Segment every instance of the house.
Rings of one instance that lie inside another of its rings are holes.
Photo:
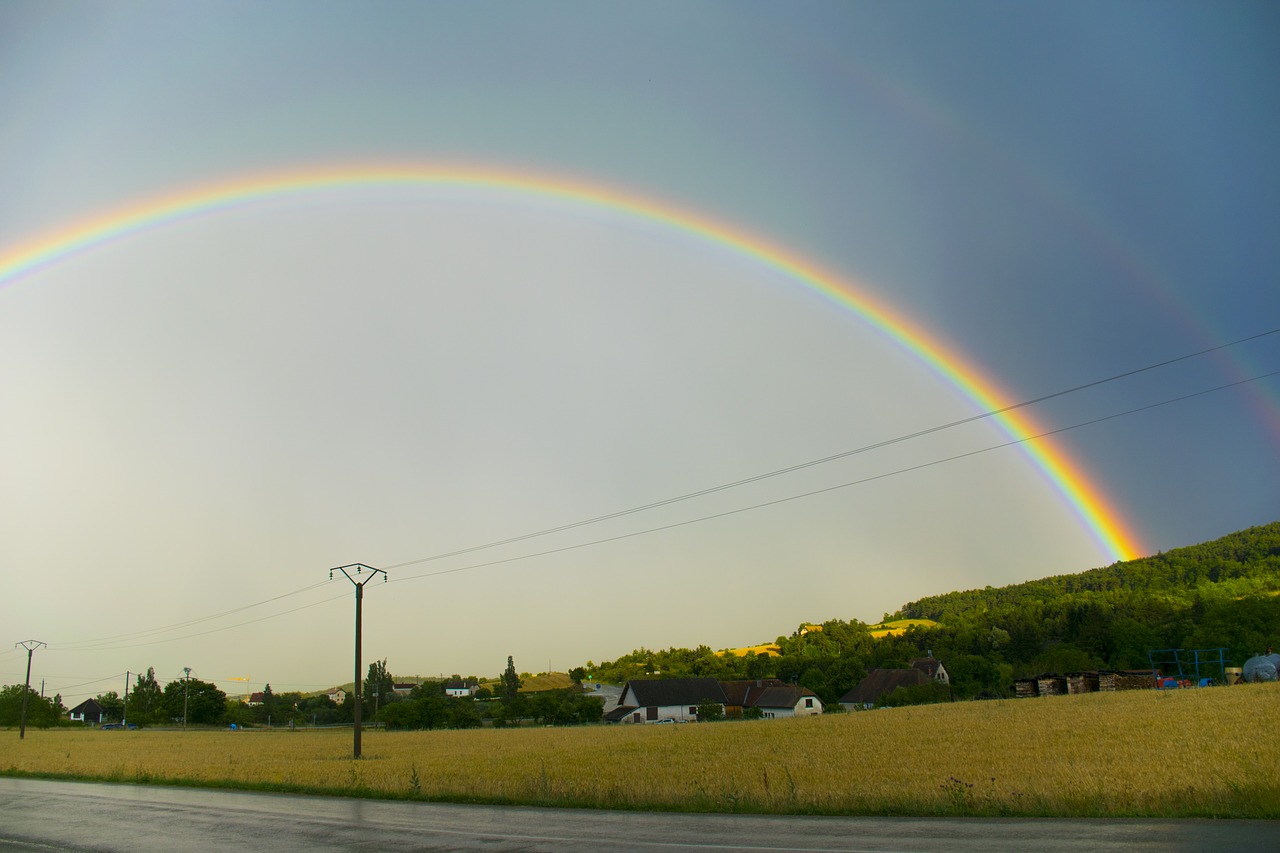
[[[262,706],[265,702],[265,692],[252,692],[249,696],[245,703],[247,705],[251,707]]]
[[[445,694],[449,697],[459,698],[473,696],[478,688],[477,682],[469,680],[452,679],[445,684]]]
[[[930,655],[929,657],[915,658],[910,661],[910,666],[923,672],[930,678],[940,683],[949,685],[949,675],[941,662]]]
[[[822,701],[810,689],[787,683],[775,678],[721,682],[726,696],[726,714],[735,716],[749,708],[758,708],[767,719],[822,714],[824,709]]]
[[[340,705],[344,703],[347,695],[345,691],[340,688],[335,688],[323,693],[327,698],[335,704]]]
[[[921,686],[930,683],[930,676],[921,668],[912,667],[908,669],[870,669],[866,677],[840,699],[841,706],[848,710],[859,710],[876,707],[883,696],[901,687]]]
[[[104,709],[96,700],[91,698],[84,701],[69,711],[69,720],[96,724],[102,722],[102,718],[104,714]]]
[[[392,690],[395,695],[403,697],[408,697],[417,685],[413,683],[393,683]]]
[[[683,679],[635,680],[627,682],[619,698],[617,707],[605,718],[612,722],[653,723],[669,720],[682,722],[697,721],[697,706],[706,703],[715,703],[723,708],[727,703],[725,692],[719,681],[713,678],[682,678]]]

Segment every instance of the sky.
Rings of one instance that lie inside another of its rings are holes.
[[[319,690],[352,680],[355,584],[330,567],[359,563],[385,570],[363,587],[363,656],[402,676],[498,675],[511,655],[520,672],[561,671],[642,648],[748,646],[830,618],[874,621],[923,596],[1086,570],[1280,520],[1280,86],[1280,11],[1271,3],[344,3],[62,3],[4,0],[0,7],[0,611],[6,644],[37,639],[31,680],[73,705],[151,666],[163,684],[184,670],[225,689]],[[0,648],[0,683],[22,683],[27,654]],[[1018,403],[1016,424],[988,413]]]

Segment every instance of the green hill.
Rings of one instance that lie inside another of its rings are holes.
[[[858,621],[828,620],[819,631],[809,622],[776,641],[778,655],[719,655],[704,645],[695,649],[637,650],[612,662],[586,665],[590,675],[605,682],[647,677],[781,678],[810,688],[829,704],[835,702],[872,668],[900,668],[930,653],[942,661],[952,676],[952,694],[957,698],[1009,695],[1015,677],[1040,673],[1147,667],[1153,649],[1225,649],[1228,661],[1236,664],[1280,641],[1280,522],[1236,532],[1215,541],[1093,570],[1003,587],[947,593],[910,602],[884,622],[917,621],[904,630],[885,633]]]

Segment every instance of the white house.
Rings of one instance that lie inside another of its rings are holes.
[[[910,661],[910,666],[923,672],[929,677],[938,682],[944,684],[949,684],[949,675],[942,663],[938,660],[930,655],[929,657],[915,658]]]
[[[345,691],[340,688],[335,688],[328,691],[326,691],[324,695],[333,702],[340,705],[344,703],[347,695]]]
[[[711,702],[724,707],[727,701],[725,693],[719,681],[712,678],[685,678],[683,679],[635,680],[627,682],[619,698],[617,707],[606,717],[612,721],[636,723],[655,723],[669,720],[680,722],[697,721],[697,705]]]
[[[771,678],[750,680],[722,682],[722,686],[727,698],[727,710],[731,712],[758,707],[766,719],[823,714],[824,707],[821,699],[810,689]]]
[[[458,698],[473,696],[477,689],[477,683],[472,681],[455,679],[445,683],[445,690],[446,696]]]

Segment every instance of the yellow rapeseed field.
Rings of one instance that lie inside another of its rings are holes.
[[[803,718],[705,724],[363,733],[363,759],[353,761],[351,731],[157,731],[29,730],[21,742],[16,731],[0,733],[0,773],[59,775],[103,780],[231,786],[366,796],[614,808],[852,814],[955,814],[1280,817],[1280,746],[1274,732],[1280,716],[1280,683],[1178,691],[1139,691],[929,706]]]

